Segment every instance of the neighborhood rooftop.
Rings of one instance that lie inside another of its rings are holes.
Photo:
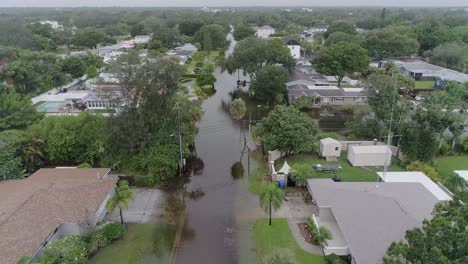
[[[365,182],[334,182],[329,179],[308,179],[307,183],[308,189],[319,209],[318,224],[337,226],[331,230],[333,236],[343,237],[345,241],[337,241],[337,246],[347,245],[356,264],[382,263],[382,259],[392,242],[403,239],[407,230],[421,226],[424,219],[431,218],[431,212],[438,201],[421,183],[387,183]],[[334,218],[330,220],[325,214],[329,208]],[[328,246],[333,247],[333,239]],[[333,230],[337,233],[333,235]]]
[[[76,222],[85,223],[95,215],[102,203],[115,186],[116,180],[107,176],[109,169],[49,168],[39,170],[25,179],[0,181],[0,237],[1,235],[0,246],[2,252],[0,256],[0,264],[7,264],[16,263],[21,256],[33,256],[49,235],[60,224],[66,222]]]

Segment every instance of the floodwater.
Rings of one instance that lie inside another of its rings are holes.
[[[215,74],[217,78],[215,85],[216,93],[203,102],[204,116],[198,125],[199,129],[195,142],[196,156],[204,162],[203,170],[193,175],[186,188],[188,193],[196,193],[191,197],[186,197],[185,220],[180,243],[177,248],[174,256],[173,263],[233,264],[242,262],[239,256],[239,247],[246,247],[251,248],[253,244],[248,237],[240,234],[250,234],[240,224],[238,219],[239,211],[258,207],[258,198],[248,191],[248,178],[247,153],[242,161],[243,166],[239,165],[241,154],[244,149],[244,138],[240,125],[242,121],[233,120],[226,109],[226,105],[230,103],[232,99],[231,93],[236,89],[237,74],[230,75],[226,72],[222,73],[218,67]],[[227,38],[231,40],[231,45],[227,52],[232,52],[235,43],[230,33]],[[251,159],[251,170],[256,166],[255,161]]]

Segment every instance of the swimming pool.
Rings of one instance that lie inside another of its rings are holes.
[[[67,103],[63,102],[47,102],[37,107],[37,110],[40,112],[57,112],[59,108],[65,105]]]

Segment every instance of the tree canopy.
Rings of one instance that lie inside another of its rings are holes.
[[[287,89],[286,84],[288,76],[288,72],[284,68],[280,66],[267,65],[263,68],[257,71],[255,77],[251,82],[250,90],[254,93],[255,97],[268,103],[277,102],[281,103],[286,97],[287,93]]]
[[[367,54],[367,51],[358,44],[354,43],[339,42],[323,49],[320,52],[316,67],[318,72],[323,74],[335,76],[338,82],[338,86],[340,86],[343,79],[347,74],[355,72],[363,72],[367,70],[370,60]]]
[[[201,49],[206,51],[210,51],[218,49],[222,49],[225,47],[226,39],[226,34],[225,29],[221,25],[215,24],[211,24],[209,25],[205,25],[200,28],[194,35],[194,40],[201,44]]]
[[[294,107],[277,106],[269,115],[262,120],[259,134],[269,150],[279,150],[289,154],[312,150],[317,142],[319,135],[319,130],[317,125],[311,118],[304,114]]]

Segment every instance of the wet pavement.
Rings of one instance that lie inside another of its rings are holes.
[[[181,240],[172,262],[181,264],[192,263],[217,264],[223,263],[228,264],[239,263],[239,225],[236,218],[238,208],[238,200],[247,198],[246,209],[251,204],[257,208],[258,202],[256,196],[248,191],[247,178],[232,177],[231,170],[233,164],[240,161],[241,153],[244,147],[244,137],[241,131],[240,121],[233,120],[226,109],[232,98],[230,93],[236,89],[237,75],[230,75],[226,72],[222,73],[218,67],[215,72],[217,79],[215,85],[216,93],[203,102],[204,116],[198,125],[199,131],[196,137],[195,145],[197,157],[204,161],[204,168],[201,173],[193,175],[186,191],[200,190],[205,194],[197,199],[186,199],[186,206],[184,224]],[[235,43],[230,34],[228,37],[232,40],[229,51],[234,47]]]

